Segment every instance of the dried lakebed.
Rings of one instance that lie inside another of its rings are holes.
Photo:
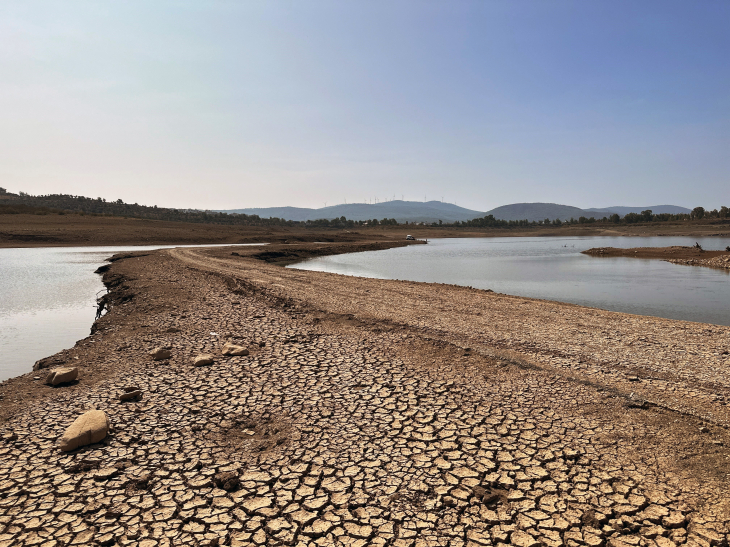
[[[226,249],[175,249],[115,261],[105,276],[115,305],[97,324],[93,335],[46,362],[79,367],[78,383],[51,388],[27,375],[0,384],[2,427],[0,455],[0,545],[436,545],[595,546],[710,546],[727,545],[730,393],[727,327],[627,315],[452,286],[376,280],[284,269]],[[65,454],[56,442],[78,415],[92,408],[106,412],[113,430],[103,441]],[[220,349],[228,341],[249,348],[249,356],[223,357]],[[153,361],[148,352],[158,346],[170,346],[171,359]],[[200,352],[216,355],[213,365],[195,368],[191,362]],[[142,400],[119,402],[120,392],[133,387],[142,391]]]

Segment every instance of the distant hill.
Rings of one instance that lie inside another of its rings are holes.
[[[538,221],[548,218],[552,220],[558,218],[562,220],[573,218],[577,219],[581,216],[588,216],[584,210],[576,207],[565,205],[550,203],[515,203],[517,204],[504,205],[488,211],[480,216],[493,215],[496,219],[509,220],[519,220]]]
[[[121,199],[109,202],[104,199],[62,194],[54,194],[35,196],[21,192],[17,194],[9,193],[0,187],[0,214],[54,214],[77,213],[97,215],[109,215],[157,220],[250,226],[270,226],[293,225],[289,221],[278,219],[272,220],[240,215],[227,215],[223,213],[190,209],[184,210],[124,203]]]
[[[687,214],[691,213],[691,209],[674,205],[657,205],[653,206],[637,207],[618,206],[614,206],[597,209],[593,208],[584,210],[591,213],[602,213],[608,211],[619,214],[622,217],[629,213],[640,213],[647,209],[652,210],[653,214]]]
[[[621,216],[631,212],[639,213],[650,208],[655,214],[666,213],[676,214],[691,212],[687,208],[670,205],[639,207],[626,207],[622,206],[586,209],[554,203],[519,203],[501,206],[486,212],[477,211],[438,201],[421,202],[394,200],[376,204],[357,203],[353,204],[342,204],[320,208],[275,207],[222,210],[217,212],[257,215],[262,218],[278,218],[286,220],[301,221],[339,218],[343,216],[353,221],[389,218],[394,218],[399,222],[436,222],[440,220],[445,223],[470,220],[490,215],[502,220],[521,220],[538,221],[546,218],[566,220],[583,216],[600,218],[617,213]]]
[[[662,205],[638,207],[614,206],[610,207],[581,209],[576,207],[551,203],[518,203],[497,207],[484,214],[492,214],[496,219],[511,220],[524,220],[534,221],[544,220],[545,218],[567,220],[571,218],[577,219],[581,216],[599,218],[608,217],[615,213],[622,217],[629,213],[640,213],[645,210],[650,209],[655,214],[667,213],[672,214],[689,214],[691,210],[684,207],[672,205]]]
[[[342,204],[315,209],[288,207],[259,208],[224,210],[220,212],[257,215],[263,218],[276,217],[289,220],[310,220],[339,218],[343,216],[350,220],[364,220],[389,218],[394,218],[399,222],[436,222],[440,220],[445,223],[470,220],[484,215],[485,213],[460,207],[456,205],[437,201],[420,202],[397,200],[374,204],[357,203],[353,204]]]

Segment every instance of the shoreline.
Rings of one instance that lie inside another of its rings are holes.
[[[727,542],[730,403],[728,327],[623,314],[454,286],[361,278],[288,269],[252,257],[262,249],[223,248],[158,250],[113,261],[102,279],[110,289],[111,311],[96,323],[93,334],[57,356],[57,363],[79,365],[79,384],[54,388],[41,385],[30,373],[0,384],[3,448],[0,453],[5,478],[19,468],[2,490],[14,510],[1,538],[22,545],[43,533],[64,541],[119,543],[141,541],[241,545],[350,538],[361,544],[412,542],[416,537],[494,543],[566,542],[573,535],[620,547],[626,538],[650,545],[660,536],[678,545]],[[101,443],[66,454],[54,446],[64,427],[90,405],[108,412],[114,432]],[[37,476],[47,498],[62,502],[58,514],[37,508],[39,523],[25,527],[22,516],[35,502],[23,492],[34,489]],[[249,347],[249,357],[223,357],[219,351],[225,340]],[[140,387],[143,399],[124,404],[116,398],[124,386]],[[190,360],[202,351],[215,354],[215,364],[195,369]],[[172,358],[154,362],[147,353],[158,345],[170,345]],[[215,479],[224,472],[237,476],[237,486],[227,489]],[[663,530],[658,536],[643,523],[654,514]]]
[[[580,253],[599,258],[625,257],[643,259],[659,259],[674,264],[707,267],[724,270],[730,270],[730,251],[703,250],[695,247],[679,246],[672,246],[668,247],[650,247],[628,248],[600,247],[584,250]]]

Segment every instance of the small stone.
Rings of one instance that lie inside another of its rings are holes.
[[[141,398],[142,394],[141,390],[127,391],[124,392],[119,395],[119,400],[122,401],[135,400]]]
[[[110,424],[107,416],[105,412],[98,410],[91,410],[78,417],[67,429],[62,437],[59,441],[59,446],[62,451],[70,451],[82,446],[99,442],[107,436]]]
[[[117,475],[119,471],[116,467],[106,467],[96,471],[93,476],[94,480],[99,481],[105,481]]]
[[[230,356],[244,356],[249,355],[249,350],[241,346],[236,345],[229,342],[224,345],[222,349],[222,354]]]
[[[51,370],[46,378],[45,383],[54,386],[71,382],[77,379],[78,375],[78,367],[70,367],[68,368],[59,368]]]
[[[157,361],[171,358],[172,354],[169,347],[157,347],[149,353],[153,360]]]
[[[219,488],[228,492],[238,490],[239,486],[239,479],[238,475],[234,472],[222,472],[215,475],[214,480],[215,485]]]
[[[193,365],[197,367],[210,365],[215,361],[214,356],[210,354],[200,354],[193,360]]]

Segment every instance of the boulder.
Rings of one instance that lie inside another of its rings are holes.
[[[59,368],[51,370],[47,376],[45,382],[46,384],[54,386],[76,380],[78,376],[78,367],[69,367],[67,368]]]
[[[244,356],[249,355],[249,350],[241,346],[236,345],[229,342],[224,345],[222,349],[222,354],[229,356]]]
[[[59,446],[62,451],[69,451],[74,450],[82,446],[99,442],[107,436],[110,425],[108,418],[105,412],[98,410],[91,410],[79,416],[67,429],[59,441]]]
[[[169,359],[172,355],[169,347],[158,347],[150,352],[150,355],[154,361]]]
[[[212,364],[215,360],[213,355],[209,354],[200,354],[194,358],[193,362],[194,366],[198,367]]]

